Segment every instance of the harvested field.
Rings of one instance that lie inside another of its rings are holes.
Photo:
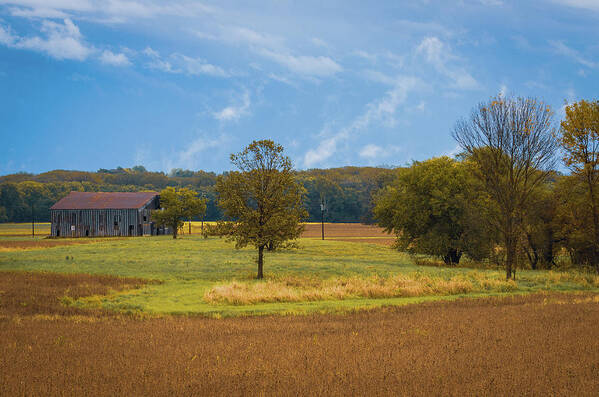
[[[345,237],[369,237],[390,238],[389,234],[385,233],[383,229],[377,226],[354,223],[325,223],[325,238],[330,237],[334,238]],[[317,238],[321,237],[321,223],[306,223],[304,233],[303,231],[302,237],[313,238]]]
[[[71,239],[41,240],[37,239],[35,240],[0,240],[0,252],[8,252],[26,250],[51,248],[53,247],[86,244],[100,241],[95,239]]]
[[[368,225],[356,223],[325,223],[325,239],[336,241],[376,244],[380,245],[391,246],[395,241],[395,236],[386,233],[382,228],[375,225]],[[305,224],[305,229],[302,235],[303,238],[321,238],[321,224],[314,223]]]
[[[387,246],[391,247],[395,243],[396,239],[391,237],[381,237],[359,238],[335,238],[333,237],[329,240],[338,241],[361,243],[374,244]]]
[[[553,294],[482,299],[408,306],[341,315],[319,315],[284,317],[251,317],[220,320],[188,317],[137,318],[114,314],[100,316],[94,312],[78,312],[78,317],[50,316],[65,310],[58,306],[30,305],[26,310],[18,303],[40,288],[44,300],[55,302],[88,276],[65,276],[45,274],[0,273],[2,314],[0,321],[0,395],[298,395],[398,395],[599,395],[599,299],[597,294]],[[94,286],[89,292],[98,293]]]

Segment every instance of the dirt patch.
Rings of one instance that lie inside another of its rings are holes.
[[[10,272],[0,272],[0,316],[6,316],[55,315],[88,315],[101,313],[64,305],[63,300],[72,300],[91,295],[105,295],[111,292],[130,289],[139,288],[149,281],[136,278],[124,278],[112,276],[79,274],[66,274],[34,272]],[[108,314],[101,311],[102,316]]]
[[[44,317],[33,313],[55,313],[58,308],[36,303],[23,310],[19,302],[33,294],[44,300],[55,300],[70,289],[76,296],[91,292],[80,286],[88,282],[94,285],[93,292],[101,291],[104,278],[93,282],[83,276],[31,275],[24,280],[12,273],[0,273],[3,308],[7,291],[19,295],[9,306],[11,315],[0,317],[0,395],[307,395],[599,395],[599,299],[597,294],[523,296],[416,305],[342,315],[316,315],[293,317],[257,317],[220,320],[188,317],[136,318],[113,314],[90,321],[79,321],[80,317]]]
[[[390,238],[389,234],[385,233],[383,229],[374,225],[368,225],[356,223],[325,223],[325,238],[330,237],[375,237]],[[301,237],[321,237],[321,224],[311,223],[305,225],[305,229]]]

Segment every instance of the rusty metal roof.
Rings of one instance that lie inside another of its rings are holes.
[[[70,192],[69,195],[60,200],[49,209],[55,210],[88,209],[138,209],[142,207],[153,198],[159,194],[156,192]]]

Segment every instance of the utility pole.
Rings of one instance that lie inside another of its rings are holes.
[[[324,214],[326,209],[325,205],[324,198],[321,198],[321,206],[320,204],[321,212],[321,226],[322,240],[326,239],[325,238],[324,233]]]
[[[204,235],[204,219],[205,213],[207,211],[204,211],[203,215],[202,213],[201,224],[201,233],[203,237]],[[205,194],[206,193],[202,192],[202,198],[205,202]],[[207,206],[206,209],[207,210]]]
[[[36,237],[35,236],[34,223],[34,205],[35,204],[31,203],[31,208],[32,226],[32,238]]]

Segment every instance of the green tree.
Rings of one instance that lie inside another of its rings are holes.
[[[555,254],[559,240],[556,234],[556,215],[558,207],[558,201],[555,189],[555,182],[551,181],[540,185],[532,191],[530,200],[527,207],[523,213],[523,218],[519,221],[522,232],[522,247],[525,255],[530,265],[531,269],[535,270],[540,268],[549,269],[555,265]]]
[[[554,154],[557,147],[552,120],[553,114],[549,106],[540,101],[530,98],[505,98],[501,96],[475,106],[470,118],[459,121],[454,128],[453,135],[474,165],[474,173],[483,185],[495,209],[494,225],[501,234],[506,252],[505,266],[507,279],[511,278],[516,262],[517,245],[520,235],[520,220],[524,211],[531,201],[531,193],[539,185],[545,182],[554,165]]]
[[[171,228],[173,232],[173,239],[177,238],[178,229],[183,226],[184,220],[203,215],[206,210],[206,203],[205,199],[199,198],[196,192],[187,188],[181,188],[178,190],[173,187],[168,187],[160,192],[160,204],[162,208],[152,213],[152,218],[157,224],[167,226]]]
[[[471,198],[467,173],[465,165],[447,157],[440,157],[421,162],[416,162],[410,167],[400,171],[396,180],[377,196],[374,213],[379,225],[397,236],[397,248],[411,252],[440,256],[447,265],[458,264],[462,255],[469,250],[477,257],[485,256],[478,251],[488,249],[488,245],[475,240],[485,235],[479,230],[474,231],[475,223],[466,216],[473,212],[468,207],[474,202]]]
[[[283,155],[283,147],[270,140],[252,141],[241,153],[231,155],[231,161],[239,170],[220,176],[217,181],[218,204],[231,222],[221,224],[220,232],[236,243],[236,248],[246,247],[249,243],[258,249],[258,279],[263,279],[263,257],[264,249],[271,245],[275,246],[287,240],[298,238],[303,228],[301,221],[307,214],[302,203],[303,188],[295,179],[290,159]]]
[[[586,186],[587,203],[591,211],[593,246],[593,265],[599,274],[599,206],[597,200],[597,184],[599,180],[599,101],[590,102],[582,100],[565,107],[566,117],[561,123],[561,129],[560,144],[564,154],[564,162],[573,172],[577,176],[583,180]]]
[[[577,175],[566,175],[558,179],[555,185],[554,192],[556,203],[556,209],[554,221],[554,225],[557,243],[566,249],[570,257],[572,264],[576,266],[593,266],[595,258],[594,229],[592,218],[592,209],[588,202],[588,189],[586,183]]]

